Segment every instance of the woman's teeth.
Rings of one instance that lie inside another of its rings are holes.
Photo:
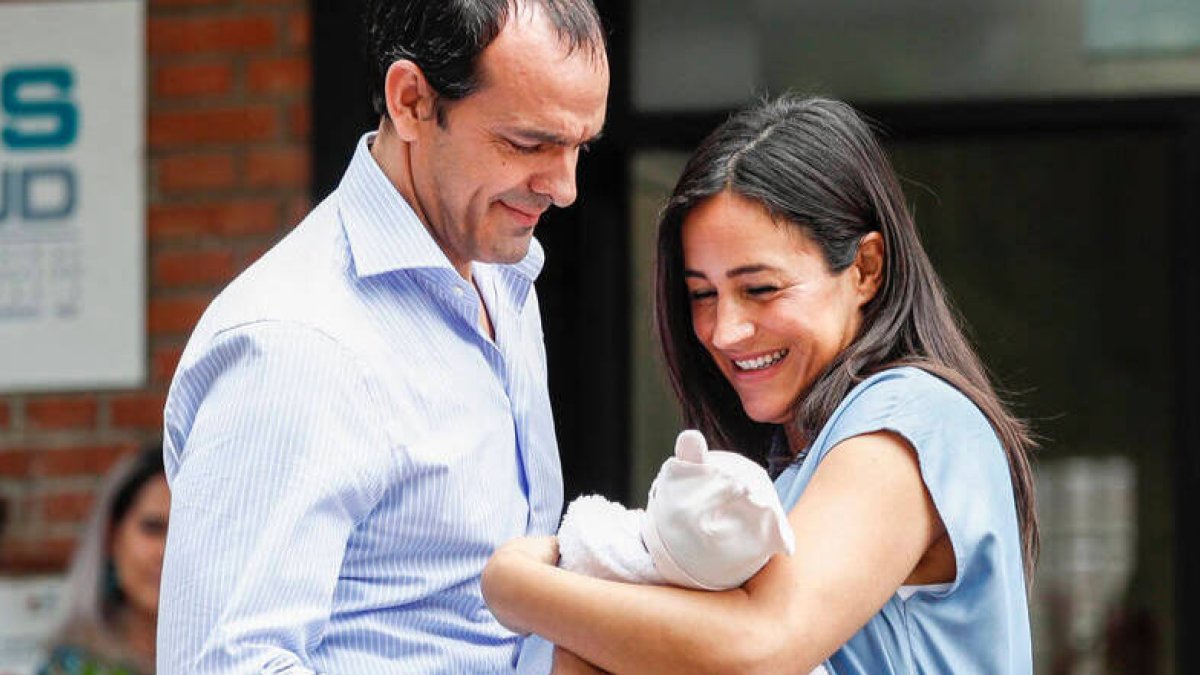
[[[788,350],[784,349],[770,354],[747,360],[735,360],[734,363],[742,370],[760,370],[768,367],[776,363],[787,355]]]

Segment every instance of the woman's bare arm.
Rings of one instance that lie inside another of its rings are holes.
[[[599,669],[562,647],[556,647],[554,652],[553,665],[551,675],[607,675],[606,671]]]
[[[796,535],[797,549],[793,556],[776,556],[742,588],[719,592],[617,583],[574,574],[551,566],[535,541],[519,540],[500,549],[484,571],[482,590],[497,619],[514,630],[536,633],[613,673],[808,673],[870,619],[902,583],[944,529],[922,482],[915,452],[900,436],[883,432],[851,438],[835,447],[822,463],[789,518]]]

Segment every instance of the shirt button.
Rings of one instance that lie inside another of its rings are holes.
[[[454,292],[456,296],[461,297],[464,295],[464,290],[460,287],[455,286],[457,287],[454,287]]]

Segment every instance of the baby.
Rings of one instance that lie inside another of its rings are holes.
[[[777,553],[795,551],[794,535],[770,478],[760,466],[740,454],[709,449],[701,432],[687,429],[678,435],[673,456],[665,461],[651,487],[646,510],[630,510],[596,495],[583,496],[570,503],[558,534],[561,568],[612,580],[646,584],[669,584],[705,590],[723,590],[741,586]],[[827,675],[823,665],[819,665],[809,675]]]
[[[606,579],[647,584],[669,584],[707,590],[721,590],[738,587],[756,573],[773,554],[794,551],[794,536],[770,478],[764,470],[748,458],[735,453],[708,449],[704,436],[697,430],[685,430],[678,435],[673,456],[665,461],[651,487],[646,510],[630,510],[596,495],[580,497],[570,504],[559,532],[560,567]]]

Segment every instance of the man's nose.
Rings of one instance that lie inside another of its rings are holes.
[[[547,163],[535,177],[530,189],[539,194],[548,197],[555,206],[562,208],[571,205],[577,198],[576,171],[579,148],[562,148],[560,153],[555,153],[548,159]]]

